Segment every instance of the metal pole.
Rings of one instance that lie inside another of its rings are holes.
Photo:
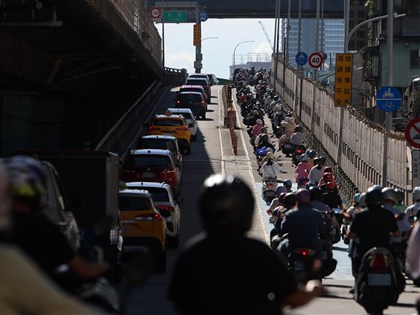
[[[289,0],[288,3],[288,10],[287,27],[286,33],[287,39],[286,52],[286,56],[285,60],[287,60],[287,65],[289,62],[289,52],[290,54],[289,47],[289,38],[291,26],[291,0]]]
[[[251,42],[256,42],[253,40],[249,40],[247,41],[243,41],[237,44],[234,49],[233,54],[233,61],[234,71],[235,69],[235,64],[236,50],[239,45],[244,43]]]
[[[324,0],[321,0],[321,35],[320,50],[323,54],[325,53],[324,50]],[[322,70],[324,70],[324,61],[323,59],[322,66]]]
[[[165,7],[166,6],[162,5],[161,13],[162,27],[162,78],[164,77],[165,71],[165,31],[164,31],[165,29],[164,24],[165,26],[164,19],[164,15]],[[164,1],[161,2],[164,3]]]
[[[393,83],[393,23],[393,17],[394,4],[393,0],[388,0],[388,5],[387,29],[387,81],[387,85],[392,87]],[[385,128],[384,133],[383,159],[383,165],[382,186],[385,187],[387,186],[387,170],[388,162],[387,164],[388,152],[388,133],[392,126],[392,113],[386,112]]]
[[[275,64],[273,74],[273,89],[274,93],[276,92],[277,78],[277,57],[276,53],[277,41],[277,31],[278,33],[277,24],[277,20],[279,17],[277,13],[278,13],[279,0],[276,0],[276,10],[274,13],[274,45],[273,49],[274,63]]]
[[[275,26],[275,44],[274,48],[275,60],[274,74],[273,87],[273,91],[276,92],[277,90],[277,85],[278,65],[279,46],[279,42],[280,36],[279,38],[280,26],[280,8],[281,2],[280,0],[276,0],[276,10],[275,14],[277,18],[276,17]]]
[[[298,7],[298,54],[301,50],[301,18],[302,4],[302,0],[299,0]],[[304,67],[297,65],[298,70],[296,74],[295,83],[295,88],[294,103],[294,107],[296,110],[298,103],[298,96],[297,98],[298,90],[298,81],[300,74],[299,68],[300,69]],[[301,114],[302,110],[300,107],[299,112],[300,112],[299,116],[300,121],[301,119]],[[299,98],[303,97],[302,96],[302,91],[300,91],[300,96]],[[302,80],[302,76],[300,79]]]
[[[340,118],[339,123],[338,138],[337,159],[336,157],[337,165],[340,169],[341,168],[342,162],[342,157],[343,139],[343,135],[344,113],[344,108],[340,106]],[[348,44],[349,34],[349,20],[350,4],[350,0],[344,0],[344,53],[348,53]]]
[[[315,118],[316,98],[317,91],[316,87],[317,83],[318,70],[316,67],[314,70],[314,83],[315,85],[313,91],[313,98],[311,116],[311,128],[313,139],[313,145],[314,143],[315,135],[313,131],[314,130]],[[320,0],[317,0],[316,7],[316,44],[315,51],[319,53],[319,48],[320,32],[319,34],[320,29],[319,25],[320,17]]]
[[[201,40],[196,46],[196,64],[195,73],[200,73],[201,71],[201,59],[202,61],[201,52]],[[195,8],[196,25],[201,25],[199,13],[199,5],[197,4]],[[201,37],[201,34],[200,35]]]

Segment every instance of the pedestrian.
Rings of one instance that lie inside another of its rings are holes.
[[[200,193],[198,206],[204,233],[191,239],[182,250],[176,261],[169,287],[168,296],[178,314],[187,315],[197,314],[204,315],[230,315],[234,314],[249,315],[255,315],[282,314],[282,309],[286,306],[297,307],[307,303],[322,293],[322,286],[316,281],[311,281],[304,287],[297,287],[280,257],[263,242],[244,236],[251,227],[254,213],[255,201],[251,188],[241,179],[231,175],[213,174],[206,179]]]

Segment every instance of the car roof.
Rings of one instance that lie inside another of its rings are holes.
[[[155,114],[157,115],[153,118],[162,119],[177,119],[175,120],[183,119],[181,120],[186,119],[183,116],[179,114],[180,115],[175,114],[171,115],[161,114]],[[200,92],[199,94],[201,95]]]
[[[134,186],[138,187],[139,186],[146,187],[161,188],[168,190],[171,190],[170,185],[165,182],[143,182],[139,181],[137,182],[126,182],[126,187]],[[146,188],[144,189],[147,190]]]
[[[174,112],[184,113],[187,112],[193,114],[191,109],[189,108],[168,108],[167,110]]]
[[[152,199],[150,192],[146,190],[142,189],[143,190],[137,189],[125,189],[119,191],[119,195],[130,195],[143,197]]]
[[[205,90],[204,89],[202,85],[196,85],[188,84],[184,84],[186,85],[182,85],[180,88],[180,89],[187,88],[196,88],[201,89]]]
[[[146,136],[142,136],[141,139],[161,139],[177,141],[176,137],[175,137],[171,135],[144,135]]]
[[[171,157],[172,155],[170,151],[171,150],[155,149],[138,149],[130,151],[131,155],[163,155]]]
[[[181,95],[193,94],[200,95],[204,95],[200,92],[196,91],[181,91],[178,95],[182,94]]]

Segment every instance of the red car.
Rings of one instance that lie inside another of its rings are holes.
[[[181,171],[176,167],[171,154],[170,150],[154,149],[142,149],[140,150],[133,150],[127,158],[122,169],[121,180],[126,182],[139,181],[162,182],[166,182],[171,188],[174,196],[178,196],[180,192],[181,180]]]

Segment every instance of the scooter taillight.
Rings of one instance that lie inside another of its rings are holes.
[[[297,253],[298,254],[302,256],[309,256],[314,255],[314,250],[306,248],[302,248],[298,250]]]
[[[272,183],[268,183],[267,186],[267,187],[271,189],[271,187],[272,189],[274,185]]]
[[[388,266],[388,261],[384,254],[376,254],[373,258],[371,262],[371,267],[375,270],[382,270],[387,268]]]
[[[302,154],[304,152],[302,150],[298,149],[297,152],[297,154]]]

